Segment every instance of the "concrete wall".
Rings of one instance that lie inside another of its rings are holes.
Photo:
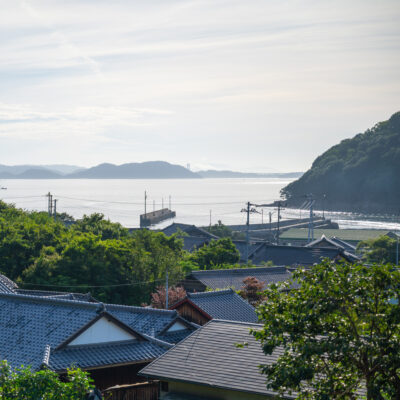
[[[168,384],[169,388],[168,392],[172,392],[202,397],[206,399],[215,400],[255,400],[278,399],[278,397],[274,397],[266,395],[259,395],[236,391],[215,388],[199,385],[175,382],[169,382]],[[161,400],[167,393],[165,392],[161,392]]]

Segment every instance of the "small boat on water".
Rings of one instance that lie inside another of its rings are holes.
[[[7,187],[1,187],[0,189],[3,190],[7,190]]]

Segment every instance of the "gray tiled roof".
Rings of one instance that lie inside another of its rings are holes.
[[[205,245],[209,244],[211,239],[208,237],[189,236],[185,236],[182,238],[184,243],[183,248],[185,250],[191,252],[204,246]]]
[[[214,291],[199,293],[189,293],[187,297],[196,305],[214,319],[220,319],[255,323],[258,322],[258,318],[254,308],[235,292],[231,289],[226,290]]]
[[[163,229],[162,231],[165,235],[170,236],[175,233],[179,232],[177,231],[182,231],[186,233],[191,236],[196,236],[205,238],[218,239],[219,239],[219,237],[215,235],[212,234],[204,229],[197,227],[194,225],[185,224],[179,223],[172,223],[172,224]]]
[[[234,243],[236,247],[240,254],[240,261],[246,261],[246,252],[247,244],[245,240],[233,240],[232,242]],[[259,247],[263,244],[263,242],[257,241],[250,241],[249,246],[249,256]]]
[[[265,244],[254,251],[249,257],[252,263],[256,265],[259,265],[265,262],[272,261],[276,265],[296,266],[300,265],[305,266],[309,266],[321,262],[324,257],[333,260],[339,257],[346,257],[346,254],[338,248],[320,248],[296,246],[281,246]]]
[[[17,284],[15,283],[4,275],[0,274],[0,293],[14,293],[15,289],[18,288]]]
[[[140,371],[140,375],[158,379],[185,382],[220,388],[266,395],[272,395],[277,394],[266,388],[265,377],[260,373],[259,364],[273,363],[282,352],[278,350],[270,356],[266,356],[263,352],[260,343],[249,333],[250,329],[260,329],[263,325],[217,320],[212,320]],[[234,345],[238,343],[249,343],[241,349]]]
[[[46,346],[50,346],[52,350],[51,355],[55,354],[53,350],[76,332],[95,318],[102,309],[103,304],[15,294],[4,294],[0,295],[0,359],[7,359],[14,368],[22,364],[31,366],[36,370],[42,362]],[[105,305],[106,311],[127,326],[137,332],[150,336],[157,336],[164,328],[178,317],[176,311],[163,310],[119,305]],[[188,328],[187,335],[192,331]],[[81,351],[79,354],[84,355]]]
[[[151,342],[133,340],[125,342],[80,346],[67,347],[61,350],[51,351],[48,364],[51,369],[58,371],[64,371],[72,365],[80,368],[87,369],[93,367],[104,365],[120,364],[149,361],[154,359],[166,352],[166,348]]]
[[[250,333],[250,329],[256,330],[261,329],[264,325],[220,320],[212,320],[141,370],[139,374],[146,377],[166,381],[184,382],[204,386],[257,394],[274,397],[278,393],[266,388],[266,377],[260,373],[259,365],[269,365],[276,362],[283,353],[283,348],[279,347],[270,355],[264,354],[261,345]],[[365,387],[357,391],[358,398],[365,398],[366,394]],[[284,399],[296,399],[297,393],[283,395]],[[175,399],[172,392],[170,399]],[[243,347],[235,346],[242,343]]]
[[[187,279],[196,279],[201,282],[206,286],[214,290],[219,289],[232,288],[235,290],[240,290],[243,285],[243,281],[247,276],[255,277],[260,281],[265,283],[265,287],[270,284],[289,280],[291,276],[291,272],[285,267],[256,267],[254,268],[243,268],[218,270],[198,271],[192,271],[192,272]]]

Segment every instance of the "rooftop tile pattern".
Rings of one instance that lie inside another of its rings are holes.
[[[291,272],[285,267],[257,267],[253,268],[243,268],[218,270],[200,271],[193,271],[187,279],[196,279],[203,283],[206,286],[214,290],[220,289],[231,288],[235,290],[240,290],[243,285],[243,281],[247,276],[255,277],[260,281],[265,283],[265,287],[270,284],[289,280],[291,276]]]
[[[344,256],[343,252],[337,248],[320,248],[297,246],[282,246],[263,244],[251,254],[249,258],[254,265],[259,265],[265,262],[272,261],[274,265],[297,266],[301,265],[304,266],[309,266],[321,262],[323,258],[328,258],[332,260],[336,259],[337,257]]]
[[[172,224],[163,229],[162,231],[165,235],[170,236],[173,234],[179,232],[177,231],[182,231],[186,233],[190,236],[195,236],[199,237],[215,239],[219,239],[219,237],[215,235],[212,234],[204,229],[197,227],[194,225],[185,224],[179,223],[172,223]]]
[[[249,332],[253,329],[261,328],[261,325],[228,321],[212,320],[199,329],[142,370],[139,374],[152,378],[193,383],[207,386],[266,395],[275,395],[274,391],[266,389],[265,376],[261,375],[259,368],[260,364],[274,362],[282,352],[277,350],[270,357],[264,354],[260,345]],[[249,343],[242,348],[236,347],[235,343]]]
[[[258,318],[254,308],[248,303],[232,289],[215,291],[199,293],[189,293],[187,297],[196,305],[214,319],[220,319],[256,323],[258,322]]]
[[[42,363],[46,346],[54,349],[97,316],[99,312],[106,310],[111,315],[135,331],[152,337],[156,336],[169,324],[178,317],[176,311],[158,310],[147,308],[95,303],[24,295],[0,293],[0,359],[6,359],[15,368],[22,364],[31,366],[35,369],[39,368]],[[187,335],[192,331],[188,328]]]
[[[4,275],[0,274],[0,293],[14,293],[15,291],[18,287],[15,283]]]

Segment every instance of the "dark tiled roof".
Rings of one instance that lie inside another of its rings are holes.
[[[267,395],[277,394],[266,388],[265,377],[260,373],[259,364],[273,363],[282,352],[276,351],[270,356],[266,356],[263,352],[260,343],[249,333],[250,329],[258,329],[263,325],[217,320],[212,320],[142,370],[140,374],[151,378],[192,383],[206,386]],[[238,343],[249,343],[241,349],[234,345]]]
[[[17,288],[18,288],[17,284],[8,278],[4,275],[0,274],[0,293],[14,293]]]
[[[246,261],[246,250],[247,244],[245,240],[232,240],[240,254],[240,261]],[[249,246],[249,256],[259,247],[265,242],[255,241],[250,241]]]
[[[178,343],[188,336],[194,329],[189,332],[187,331],[189,330],[180,330],[166,333],[158,335],[156,338],[169,343],[174,343],[174,344]]]
[[[309,266],[321,262],[323,258],[328,258],[332,260],[342,257],[346,257],[346,254],[338,248],[326,248],[294,246],[281,246],[264,244],[252,253],[250,257],[249,257],[253,264],[259,265],[265,262],[272,261],[276,265],[296,266],[300,265],[305,266]]]
[[[98,303],[85,302],[14,294],[0,294],[0,359],[6,359],[15,368],[22,364],[31,366],[36,370],[42,362],[46,346],[54,349],[95,318],[101,310]],[[169,324],[178,317],[175,311],[151,309],[147,308],[115,305],[105,305],[106,311],[131,329],[142,334],[155,337]],[[192,331],[188,329],[187,334]]]
[[[209,244],[209,243],[211,239],[207,237],[188,236],[184,236],[183,239],[184,244],[183,247],[184,250],[191,252],[204,246],[205,245]]]
[[[278,393],[266,388],[266,376],[261,374],[259,366],[263,364],[268,365],[275,363],[283,353],[283,348],[279,347],[270,355],[264,354],[260,343],[255,340],[254,336],[249,333],[250,329],[261,329],[263,325],[219,320],[212,320],[141,370],[139,374],[151,378],[167,381],[182,382],[228,390],[251,393],[275,397]],[[357,393],[360,399],[366,397],[366,392],[362,387]],[[296,393],[282,395],[284,399],[293,399],[297,397]],[[237,344],[246,344],[242,347],[238,347]],[[170,399],[175,399],[172,392]]]
[[[215,235],[212,234],[204,229],[197,227],[194,225],[185,224],[177,223],[173,223],[167,227],[162,230],[162,231],[165,235],[170,236],[173,234],[179,232],[177,231],[182,231],[186,233],[190,236],[195,236],[204,238],[219,239],[219,237]]]
[[[200,271],[194,271],[187,278],[188,280],[192,279],[196,279],[208,287],[214,290],[220,289],[231,288],[235,290],[239,290],[242,288],[244,279],[249,276],[257,278],[259,281],[264,282],[266,286],[273,283],[290,280],[291,272],[285,267],[257,267],[255,268],[243,268],[218,270]]]
[[[51,369],[58,371],[64,371],[72,365],[85,369],[105,365],[120,364],[149,361],[154,359],[161,355],[166,351],[165,347],[159,345],[150,341],[143,341],[134,340],[125,342],[80,346],[74,346],[68,347],[58,350],[51,351],[48,364]]]
[[[220,319],[255,323],[258,322],[258,318],[254,309],[254,308],[235,292],[231,289],[228,290],[214,291],[199,293],[194,293],[188,294],[188,299],[214,319]]]
[[[334,243],[335,243],[339,246],[340,246],[346,251],[354,254],[356,251],[356,247],[349,243],[345,241],[335,237],[330,238],[330,240]]]

